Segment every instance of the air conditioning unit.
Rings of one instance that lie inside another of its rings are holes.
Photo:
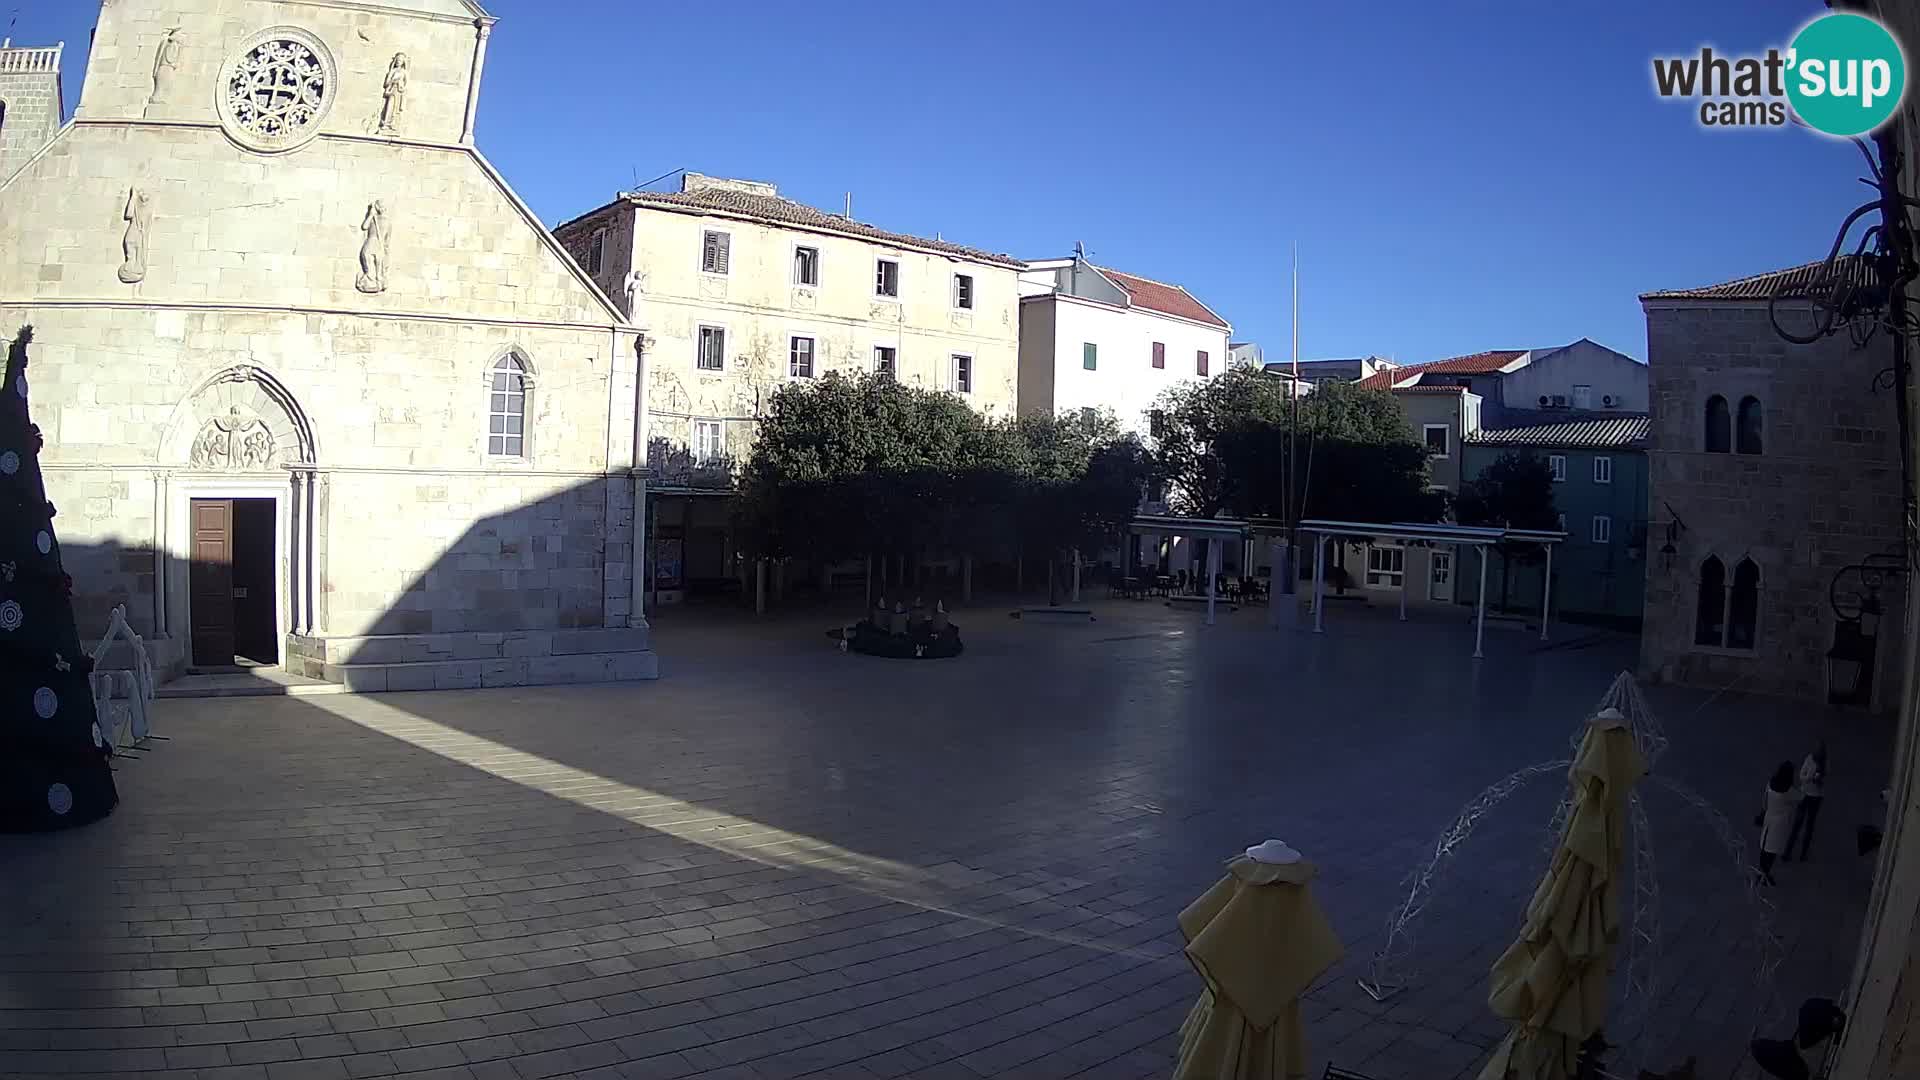
[[[1551,404],[1551,400],[1549,396],[1544,394],[1539,396],[1538,401],[1539,406],[1543,408],[1547,407]]]
[[[1612,408],[1618,405],[1618,399],[1613,395],[1603,395],[1602,401],[1604,407]]]
[[[1565,395],[1552,395],[1552,407],[1559,408],[1563,408],[1567,406],[1567,399]]]

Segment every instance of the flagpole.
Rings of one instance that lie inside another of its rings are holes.
[[[1288,541],[1287,580],[1284,584],[1283,594],[1293,594],[1298,576],[1294,566],[1298,555],[1298,517],[1304,501],[1296,499],[1299,482],[1297,459],[1299,384],[1298,357],[1299,287],[1298,246],[1295,240],[1292,253],[1291,357],[1292,382],[1290,388],[1292,399],[1290,404],[1289,447],[1287,476],[1288,486],[1286,503],[1289,533]]]

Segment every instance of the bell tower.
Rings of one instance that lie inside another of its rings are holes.
[[[57,133],[63,121],[63,109],[60,64],[63,44],[46,47],[21,47],[0,39],[0,184],[9,178]]]

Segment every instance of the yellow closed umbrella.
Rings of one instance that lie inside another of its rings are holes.
[[[1299,1007],[1299,996],[1345,952],[1308,888],[1317,869],[1284,843],[1267,841],[1228,861],[1228,875],[1182,912],[1177,920],[1187,943],[1185,953],[1207,984],[1182,1026],[1175,1080],[1228,1080],[1234,1078],[1289,1080],[1307,1076],[1307,1054]]]
[[[1591,718],[1571,769],[1572,805],[1547,873],[1529,903],[1520,937],[1492,966],[1489,1006],[1513,1026],[1480,1074],[1480,1080],[1560,1080],[1574,1076],[1580,1045],[1602,1027],[1607,1007],[1613,948],[1618,942],[1621,926],[1617,881],[1628,834],[1627,798],[1631,788],[1646,772],[1646,765],[1620,712],[1610,707]]]

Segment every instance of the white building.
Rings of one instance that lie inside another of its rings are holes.
[[[951,242],[899,234],[781,197],[773,184],[687,173],[678,192],[631,192],[555,228],[555,235],[593,279],[646,326],[646,393],[653,452],[690,450],[691,465],[746,458],[760,417],[774,389],[830,373],[887,373],[907,385],[952,392],[989,417],[1014,414],[1018,347],[1019,260]],[[647,587],[665,603],[687,589],[727,588],[743,570],[730,524],[729,500],[703,476],[680,477],[681,454],[673,462],[655,461],[653,534]]]
[[[474,146],[475,114],[492,18],[468,0],[386,0],[378,5],[312,0],[117,0],[102,4],[76,117],[0,188],[0,334],[33,324],[31,412],[47,438],[43,464],[83,634],[103,632],[109,607],[123,603],[162,671],[277,664],[361,689],[387,690],[651,676],[657,664],[633,589],[641,416],[635,382],[637,330],[585,275]]]
[[[1111,410],[1125,429],[1147,434],[1151,407],[1163,391],[1185,381],[1215,377],[1228,366],[1231,325],[1181,287],[1095,266],[1079,255],[1029,262],[1020,277],[1019,407],[1022,412],[1056,413],[1072,410]]]
[[[1378,371],[1364,380],[1365,386],[1387,388],[1465,386],[1486,400],[1485,424],[1490,427],[1522,426],[1573,418],[1595,418],[1648,412],[1648,365],[1584,338],[1565,346],[1488,351],[1425,364]]]

